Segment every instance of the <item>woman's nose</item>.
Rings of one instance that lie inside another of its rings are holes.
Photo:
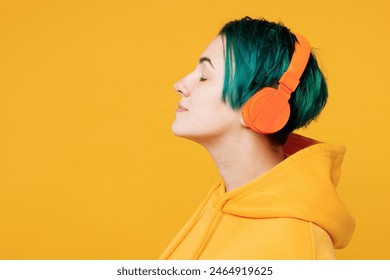
[[[190,90],[188,86],[183,79],[174,84],[174,90],[181,95],[188,97],[190,94]]]

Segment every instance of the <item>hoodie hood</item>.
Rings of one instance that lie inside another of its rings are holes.
[[[343,248],[348,244],[352,236],[355,225],[354,219],[346,205],[341,200],[336,191],[336,187],[339,181],[341,173],[341,165],[345,151],[345,146],[338,144],[326,144],[292,133],[284,147],[287,158],[262,176],[232,191],[224,193],[224,201],[221,211],[227,214],[249,218],[294,218],[314,223],[328,232],[335,248]],[[223,183],[217,188],[224,188]]]

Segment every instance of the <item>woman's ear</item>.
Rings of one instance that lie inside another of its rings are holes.
[[[240,119],[240,124],[243,126],[248,128],[249,127],[245,122],[243,119],[242,115]]]

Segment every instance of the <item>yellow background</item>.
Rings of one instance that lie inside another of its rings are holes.
[[[225,22],[248,15],[283,22],[294,31],[304,34],[315,48],[329,82],[330,94],[328,105],[319,120],[300,133],[326,141],[346,143],[348,149],[339,186],[339,193],[355,214],[357,222],[356,232],[349,246],[336,254],[339,259],[390,259],[390,212],[389,139],[390,101],[389,70],[390,0],[359,1],[293,1],[289,0],[267,1],[256,0],[226,1],[140,1],[52,0],[0,1],[0,259],[156,259],[189,217],[217,178],[217,171],[207,152],[196,144],[172,136],[170,127],[179,98],[173,91],[173,83],[194,68],[201,53]]]

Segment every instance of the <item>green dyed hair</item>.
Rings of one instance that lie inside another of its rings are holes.
[[[225,74],[222,100],[228,103],[234,109],[240,109],[251,96],[264,87],[278,87],[278,82],[282,75],[287,69],[293,54],[296,37],[281,23],[270,22],[264,19],[253,19],[248,16],[239,20],[228,22],[218,33],[226,39],[225,60]],[[328,92],[325,79],[317,63],[315,55],[311,51],[310,58],[297,88],[289,100],[291,111],[289,120],[283,129],[267,137],[274,144],[284,144],[289,134],[294,130],[307,125],[320,114],[326,103]]]

